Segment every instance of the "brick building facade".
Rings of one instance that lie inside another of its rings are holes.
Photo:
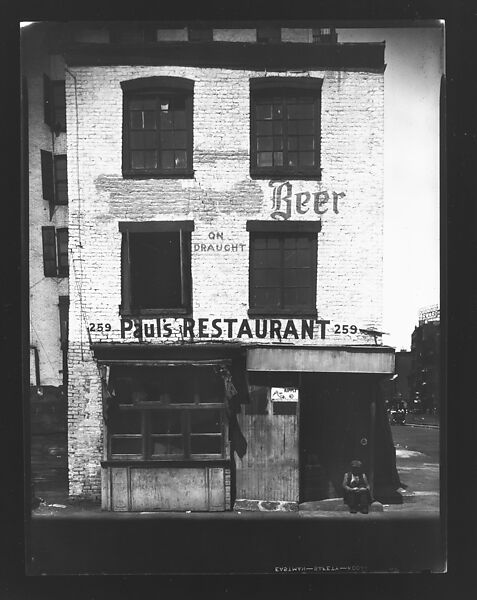
[[[383,178],[384,44],[337,44],[334,32],[300,28],[202,28],[138,24],[133,30],[106,24],[90,26],[64,25],[59,43],[65,59],[69,216],[69,314],[68,383],[69,491],[73,497],[102,497],[103,508],[114,510],[228,510],[237,498],[293,502],[338,496],[343,472],[352,458],[362,458],[377,495],[394,487],[396,464],[386,458],[392,445],[378,383],[395,370],[393,350],[381,344],[383,265]]]

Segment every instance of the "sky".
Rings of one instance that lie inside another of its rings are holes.
[[[385,41],[385,141],[384,310],[383,331],[389,333],[383,337],[383,343],[401,349],[410,349],[412,331],[418,323],[418,313],[421,308],[439,303],[440,288],[439,239],[439,101],[441,76],[444,72],[444,26],[434,27],[343,29],[337,29],[338,42]]]

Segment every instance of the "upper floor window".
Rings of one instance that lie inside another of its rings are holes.
[[[321,222],[286,222],[282,223],[272,222],[247,221],[247,229],[250,233],[250,252],[249,315],[264,316],[316,316],[317,246],[317,234],[321,228]]]
[[[251,100],[250,157],[251,162],[250,167],[251,175],[259,177],[286,177],[319,179],[321,176],[320,161],[321,117],[321,91],[322,79],[308,77],[300,78],[267,77],[250,79]]]
[[[46,75],[44,75],[44,120],[57,135],[61,132],[66,132],[66,111],[65,88],[65,82],[62,80],[52,80]]]
[[[191,235],[194,225],[192,221],[170,222],[122,222],[118,225],[123,236],[122,251],[122,314],[185,314],[191,311],[191,260],[190,255]]]
[[[193,175],[192,149],[193,131],[193,80],[172,77],[151,77],[121,82],[124,95],[123,126],[123,153],[122,170],[125,177],[185,177]]]

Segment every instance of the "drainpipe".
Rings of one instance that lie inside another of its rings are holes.
[[[30,351],[32,350],[34,351],[35,373],[35,384],[37,388],[40,386],[40,374],[39,355],[38,350],[36,346],[34,345],[30,345]]]

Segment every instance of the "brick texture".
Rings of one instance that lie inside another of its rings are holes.
[[[101,400],[99,375],[89,348],[90,341],[138,342],[134,338],[122,339],[120,329],[121,273],[119,221],[194,220],[195,228],[192,237],[193,318],[247,318],[249,239],[246,220],[271,220],[272,190],[267,180],[252,180],[249,175],[249,77],[265,76],[263,72],[185,67],[121,66],[117,67],[76,67],[66,74],[70,262],[69,437],[70,494],[77,496],[99,495],[102,440]],[[374,344],[374,340],[365,334],[334,335],[336,323],[381,329],[382,313],[383,209],[383,117],[384,103],[383,74],[368,72],[313,71],[300,73],[266,73],[276,75],[323,77],[322,108],[321,181],[290,181],[294,192],[328,192],[330,199],[321,217],[323,230],[318,234],[317,318],[330,320],[325,339],[289,340],[285,342],[307,345],[332,344]],[[121,81],[156,75],[186,77],[194,80],[194,179],[123,180],[121,176],[122,114]],[[87,334],[88,323],[109,323],[112,331]],[[292,220],[318,220],[318,216],[311,208],[305,215],[292,210]],[[174,324],[174,334],[167,343],[181,339],[178,324]],[[340,194],[337,212],[333,210],[332,193]],[[221,243],[222,250],[202,248]],[[161,339],[151,338],[148,343],[165,343]]]

